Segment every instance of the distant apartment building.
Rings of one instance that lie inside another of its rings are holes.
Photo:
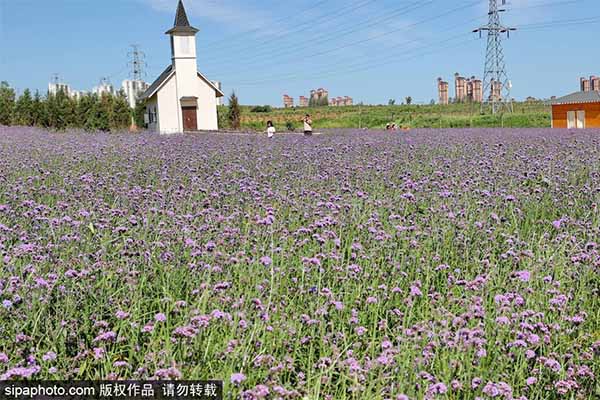
[[[59,92],[63,92],[65,94],[70,96],[71,94],[71,89],[69,85],[65,83],[49,83],[48,88],[48,93],[54,96],[56,96]]]
[[[104,94],[108,94],[112,95],[115,94],[115,90],[113,85],[108,82],[103,80],[100,84],[92,89],[92,93],[93,93],[100,97]]]
[[[438,81],[438,104],[445,105],[449,104],[449,96],[448,94],[449,84],[440,77],[437,81]]]
[[[580,77],[580,91],[585,92],[591,91],[590,90],[590,80],[586,78],[582,77],[581,79]]]
[[[122,83],[122,89],[127,99],[128,103],[131,108],[135,108],[137,100],[145,90],[149,87],[148,83],[142,81],[128,80],[124,80]],[[90,94],[90,92],[81,90],[75,90],[65,83],[60,83],[56,81],[48,84],[48,93],[55,96],[58,92],[62,92],[74,99],[79,100],[83,97]],[[106,94],[116,95],[118,93],[113,86],[107,79],[103,79],[98,86],[94,87],[91,92],[99,96]]]
[[[491,81],[491,89],[489,101],[496,101],[494,102],[502,101],[502,83],[493,79]]]
[[[76,100],[81,100],[81,98],[89,94],[89,92],[85,91],[76,90],[72,90],[70,93],[70,97]]]
[[[54,83],[49,83],[48,88],[48,94],[56,96],[60,92],[61,92],[72,98],[76,100],[80,100],[84,96],[90,94],[86,91],[76,90],[72,89],[69,84],[64,83],[52,82]]]
[[[459,103],[464,102],[476,102],[481,103],[483,100],[483,86],[482,81],[474,76],[470,78],[466,78],[455,72],[455,94],[454,101]],[[444,98],[442,100],[442,95],[441,91],[445,90],[447,93],[447,88],[448,84],[439,78],[438,81],[438,96],[440,99],[440,104],[448,104],[441,101],[445,100],[446,93],[443,94]],[[443,82],[446,85],[442,85]]]
[[[139,80],[124,80],[122,83],[122,88],[125,94],[128,103],[131,108],[135,108],[138,99],[146,90],[149,86],[149,84],[143,81]]]
[[[600,77],[595,76],[591,76],[593,77],[590,77],[590,82],[591,90],[594,91],[600,91]]]
[[[456,73],[455,76],[455,101],[458,102],[479,102],[479,103],[483,101],[483,92],[482,81],[473,76],[470,78],[465,78]]]
[[[467,83],[468,100],[474,102],[479,103],[483,102],[483,84],[481,80],[477,79],[473,76]],[[469,98],[469,92],[472,93]]]
[[[286,94],[283,95],[283,100],[284,108],[290,108],[294,107],[294,98]]]
[[[329,104],[324,102],[329,98],[329,93],[326,89],[322,88],[318,88],[318,89],[310,91],[310,97],[309,104],[314,105],[326,105]]]
[[[459,73],[455,73],[454,78],[455,76],[455,96],[453,101],[458,103],[467,102],[475,102],[479,103],[483,102],[483,86],[482,81],[474,76],[467,78],[463,77]],[[438,104],[449,104],[450,100],[449,91],[449,83],[441,78],[437,78],[438,100]]]
[[[580,91],[584,92],[593,91],[600,91],[600,77],[596,76],[590,76],[589,79],[585,77],[581,77],[580,80]]]
[[[347,96],[339,96],[333,98],[329,100],[329,105],[333,107],[349,106],[353,105],[353,100],[351,97]]]
[[[467,99],[467,88],[466,79],[458,74],[460,73],[455,73],[455,101],[458,102],[465,102]]]
[[[353,97],[347,96],[329,97],[329,91],[323,88],[318,88],[310,91],[309,97],[303,96],[299,96],[298,103],[298,107],[321,106],[326,106],[328,105],[333,107],[353,105]],[[285,93],[283,96],[283,103],[285,108],[289,108],[294,106],[294,99]]]

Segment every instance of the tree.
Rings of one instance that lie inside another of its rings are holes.
[[[33,100],[29,89],[25,89],[23,93],[16,102],[13,113],[12,120],[13,125],[29,126],[33,126]]]
[[[49,93],[46,99],[47,113],[48,117],[47,122],[49,128],[54,128],[59,130],[65,128],[64,119],[64,111],[61,106],[62,99],[58,97],[62,97],[63,93],[62,91],[59,91],[55,94]]]
[[[47,120],[46,103],[41,97],[40,93],[36,90],[35,94],[32,101],[31,113],[33,125],[39,127],[47,127]]]
[[[396,101],[395,99],[389,99],[388,104],[390,106],[391,106],[395,105]]]
[[[133,116],[136,126],[140,128],[145,128],[146,126],[144,116],[146,108],[146,101],[144,100],[138,100],[135,107],[133,111]]]
[[[407,96],[405,99],[406,104],[408,105],[412,104],[412,98],[411,96]]]
[[[110,125],[111,130],[120,130],[127,129],[131,122],[132,112],[130,108],[125,95],[123,91],[121,90],[118,95],[113,97],[112,102],[112,107],[113,111],[112,115],[111,126]]]
[[[77,107],[78,101],[75,99],[67,95],[68,96],[61,97],[61,101],[60,105],[64,111],[64,120],[65,128],[82,128],[82,123],[77,117]]]
[[[103,93],[100,98],[96,108],[97,128],[99,130],[106,132],[110,131],[111,126],[111,122],[113,119],[113,96],[107,93]]]
[[[96,100],[95,96],[87,94],[81,97],[77,103],[77,108],[76,110],[77,118],[84,129],[91,131],[95,130],[95,106],[94,104]]]
[[[241,126],[241,115],[238,99],[233,91],[230,97],[229,101],[228,120],[231,128],[235,130],[239,130]]]
[[[0,84],[0,125],[10,125],[15,105],[15,94],[14,90],[10,87],[8,83],[3,80]]]

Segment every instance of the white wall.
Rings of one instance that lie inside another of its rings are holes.
[[[198,107],[197,113],[198,127],[199,130],[204,130],[213,131],[218,130],[217,105],[217,99],[215,90],[201,78],[197,76],[197,87]]]
[[[158,92],[158,107],[160,111],[159,114],[159,127],[160,133],[168,134],[173,133],[183,132],[183,129],[181,115],[181,108],[179,100],[180,97],[177,92],[177,83],[174,75],[166,82]]]

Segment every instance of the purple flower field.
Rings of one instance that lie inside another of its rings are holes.
[[[0,128],[0,379],[222,379],[230,399],[594,399],[600,398],[600,131],[522,130],[415,130],[407,133],[336,131],[316,137],[208,134],[188,136],[60,134],[25,128]]]

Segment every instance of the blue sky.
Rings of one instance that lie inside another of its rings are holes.
[[[235,89],[243,104],[280,104],[284,92],[296,98],[313,88],[324,87],[334,96],[351,96],[358,102],[382,104],[392,97],[399,101],[410,94],[416,102],[427,102],[437,97],[436,80],[439,75],[450,81],[455,71],[467,76],[482,76],[486,41],[470,31],[486,21],[488,0],[261,0],[184,0],[191,23],[201,30],[197,36],[199,69],[211,79],[223,81],[223,90],[228,94]],[[45,92],[52,73],[57,73],[75,89],[90,90],[105,75],[118,85],[128,76],[127,55],[130,44],[139,44],[145,53],[148,66],[146,80],[150,82],[170,63],[169,40],[163,33],[172,26],[177,0],[0,0],[0,80],[6,80],[20,91],[27,87]],[[544,97],[566,94],[578,90],[579,76],[600,75],[600,56],[597,39],[600,32],[600,2],[596,0],[509,0],[508,12],[503,15],[505,23],[521,29],[504,42],[507,67],[513,84],[513,96],[519,100],[527,96]]]

